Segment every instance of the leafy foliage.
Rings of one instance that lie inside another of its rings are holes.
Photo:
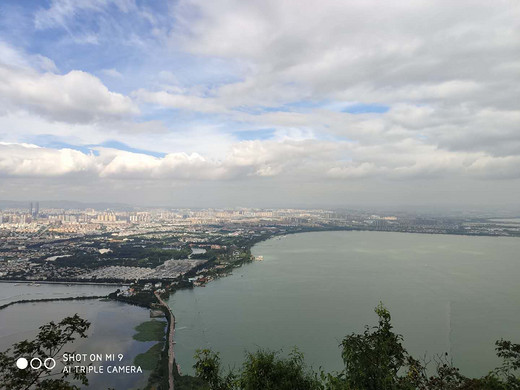
[[[198,350],[195,357],[197,361],[194,367],[199,378],[203,379],[208,383],[211,390],[231,390],[235,389],[254,390],[259,389],[272,390],[276,389],[283,390],[291,390],[295,389],[306,390],[320,389],[320,383],[315,374],[307,369],[304,362],[303,354],[296,349],[292,351],[288,358],[280,358],[276,352],[261,350],[247,354],[241,371],[238,375],[231,371],[224,375],[222,373],[219,355],[209,350]]]
[[[501,378],[511,389],[520,389],[520,379],[515,375],[515,371],[520,370],[520,344],[514,344],[508,341],[501,339],[495,343],[496,345],[497,356],[503,359],[503,364],[492,373],[492,376]]]
[[[319,382],[314,374],[306,368],[304,361],[303,354],[296,349],[291,352],[288,358],[279,358],[275,352],[260,350],[253,353],[248,352],[238,382],[238,388],[248,390],[261,389],[272,390],[270,389],[291,390],[296,388],[303,390],[310,390],[319,388]]]
[[[230,390],[235,388],[236,377],[234,373],[230,372],[224,376],[222,373],[221,364],[219,354],[206,349],[196,351],[195,359],[197,360],[194,366],[197,376],[207,382],[211,390]]]
[[[59,369],[58,364],[54,370],[48,370],[44,368],[36,369],[16,369],[16,362],[21,356],[29,361],[33,358],[38,358],[43,361],[48,358],[52,358],[64,366],[71,366],[73,362],[59,360],[58,355],[63,353],[63,348],[68,344],[74,341],[77,337],[86,338],[86,332],[90,326],[89,322],[76,315],[65,318],[58,323],[51,322],[39,328],[39,332],[35,339],[31,341],[27,340],[14,344],[13,348],[0,354],[0,382],[5,389],[23,390],[27,389],[58,390],[75,390],[80,388],[68,382],[69,377],[86,386],[88,382],[85,373],[77,373],[73,370],[69,373]]]
[[[370,390],[379,390],[394,389],[401,380],[397,375],[407,362],[408,355],[401,343],[403,337],[392,332],[391,317],[387,309],[381,303],[375,310],[379,317],[378,326],[372,330],[367,326],[363,334],[353,334],[346,337],[342,342],[342,356],[345,366],[345,374],[348,385],[352,388],[360,388]]]
[[[450,362],[447,355],[435,358],[436,365],[433,375],[429,374],[427,363],[414,359],[402,345],[402,336],[393,333],[390,312],[381,304],[374,310],[379,318],[377,326],[367,327],[362,334],[352,334],[345,337],[340,345],[345,368],[340,372],[327,373],[322,370],[318,373],[307,367],[302,353],[295,349],[286,357],[280,357],[279,353],[260,349],[252,353],[247,353],[240,370],[224,372],[219,355],[207,349],[197,351],[195,364],[196,378],[181,376],[175,371],[176,389],[232,390],[378,390],[520,390],[520,379],[517,375],[520,365],[520,345],[504,340],[496,341],[497,356],[503,359],[502,365],[481,378],[466,378]],[[85,339],[90,323],[75,315],[56,323],[52,322],[42,327],[34,340],[16,343],[12,348],[0,354],[0,383],[3,388],[20,390],[37,389],[78,390],[78,386],[68,382],[72,380],[86,386],[88,382],[85,373],[65,372],[57,368],[51,371],[43,369],[37,370],[14,369],[18,357],[47,359],[54,358],[63,366],[71,366],[73,362],[60,360],[64,347],[79,337]],[[155,357],[161,356],[161,377],[167,378],[167,353],[157,348]]]
[[[211,390],[252,390],[256,389],[279,390],[299,389],[304,390],[489,390],[520,390],[520,379],[515,375],[520,366],[520,345],[502,340],[496,342],[497,355],[503,359],[503,365],[482,378],[466,378],[448,359],[448,355],[440,356],[435,359],[436,366],[433,375],[429,375],[428,363],[419,361],[410,356],[402,344],[403,336],[393,333],[390,312],[381,304],[376,307],[375,311],[379,318],[377,327],[366,327],[362,334],[352,334],[345,337],[340,345],[342,350],[341,354],[345,367],[341,372],[328,373],[321,370],[318,374],[307,368],[301,353],[296,350],[291,353],[288,358],[281,358],[274,352],[259,350],[254,353],[247,353],[240,372],[223,373],[219,355],[209,350],[197,351],[195,368],[197,376],[206,382]]]

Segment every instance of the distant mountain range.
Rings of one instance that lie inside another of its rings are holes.
[[[109,209],[119,211],[131,211],[135,209],[134,206],[122,203],[98,202],[83,202],[63,200],[40,200],[39,203],[40,210],[45,208],[68,209],[82,209],[91,208],[97,210],[104,210]],[[0,209],[6,209],[13,208],[20,209],[29,208],[31,201],[0,200]],[[33,200],[33,206],[39,200]]]

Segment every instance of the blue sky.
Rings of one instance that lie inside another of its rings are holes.
[[[52,60],[56,67],[54,71],[61,75],[77,69],[98,77],[109,90],[127,95],[139,89],[156,90],[164,88],[197,89],[199,96],[213,96],[220,87],[242,81],[246,77],[239,59],[200,55],[185,52],[169,37],[183,29],[176,20],[175,2],[122,1],[118,2],[103,1],[60,2],[56,1],[7,1],[2,4],[0,13],[2,20],[0,32],[4,41],[28,55],[40,55]],[[166,108],[141,102],[141,116],[132,119],[138,121],[160,120],[173,131],[194,126],[209,126],[214,123],[225,124],[230,136],[242,140],[266,140],[275,136],[277,130],[257,128],[254,123],[234,120],[221,113],[188,111],[173,107]],[[304,112],[330,106],[330,99],[317,100],[311,96],[307,99],[262,105],[237,105],[230,108],[235,111],[258,115],[268,112]],[[389,106],[360,102],[346,103],[343,111],[354,114],[381,113],[388,111]],[[112,147],[119,148],[118,144],[112,143]],[[44,142],[39,146],[51,146]],[[33,137],[30,142],[38,142]],[[55,147],[61,143],[52,143]]]
[[[313,188],[330,188],[329,192],[318,191],[324,203],[340,204],[345,197],[379,203],[373,189],[384,188],[397,195],[402,190],[411,201],[429,196],[425,189],[456,185],[454,198],[473,194],[490,179],[508,185],[519,180],[520,142],[517,125],[520,115],[515,103],[518,92],[519,6],[503,0],[493,3],[465,0],[450,5],[430,0],[415,3],[383,4],[374,0],[362,2],[325,0],[316,6],[294,0],[249,2],[218,0],[139,1],[135,0],[81,0],[7,1],[0,3],[0,176],[5,182],[0,198],[17,194],[16,184],[32,176],[33,190],[53,198],[74,177],[85,177],[85,188],[75,182],[71,197],[89,196],[88,187],[102,183],[111,197],[128,196],[128,187],[144,180],[154,191],[134,197],[158,203],[186,199],[196,186],[203,185],[226,200],[226,189],[233,185],[253,189],[258,201],[278,203],[272,188],[284,188],[286,204],[294,197],[305,203],[319,196]],[[172,186],[184,189],[171,197],[155,198]],[[296,188],[304,183],[312,187],[304,194]],[[430,185],[413,186],[419,180]],[[253,199],[246,190],[244,199]]]

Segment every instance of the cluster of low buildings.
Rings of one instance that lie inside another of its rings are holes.
[[[60,280],[74,280],[86,272],[83,268],[67,266],[56,267],[48,263],[34,263],[27,259],[22,260],[8,260],[0,261],[0,278],[9,279],[19,279],[44,281],[51,280],[57,281]]]
[[[195,268],[204,264],[207,260],[192,260],[190,259],[176,260],[168,260],[161,265],[155,268],[152,273],[148,274],[147,277],[148,279],[169,280],[173,280]]]
[[[141,267],[123,266],[105,266],[97,269],[93,271],[87,272],[77,277],[79,280],[90,281],[106,281],[108,280],[129,281],[145,279],[145,278],[154,271],[150,268]]]
[[[166,261],[161,265],[155,268],[124,266],[105,266],[92,271],[86,272],[76,277],[78,280],[89,281],[120,281],[124,282],[146,280],[174,280],[198,266],[204,264],[206,260],[194,260],[188,259],[176,260],[172,259]]]
[[[266,234],[282,234],[286,231],[338,228],[343,229],[449,234],[520,236],[520,225],[517,221],[454,217],[419,216],[411,214],[398,215],[343,211],[284,209],[240,209],[220,210],[216,209],[194,210],[181,209],[169,210],[152,209],[135,211],[47,209],[38,205],[22,209],[0,210],[0,277],[13,279],[20,277],[31,280],[158,280],[173,280],[202,265],[205,251],[228,251],[229,261],[237,261],[242,254],[240,250],[226,244],[237,241],[248,242]],[[175,250],[191,247],[193,259],[169,260],[160,265],[129,266],[124,264],[137,264],[137,259],[111,258],[115,263],[104,262],[114,246],[127,244],[139,248],[145,240],[165,243],[162,250]],[[66,261],[68,255],[73,260],[79,255],[97,259],[91,265],[85,266],[76,261]],[[218,263],[213,266],[215,270],[225,272],[227,265]]]

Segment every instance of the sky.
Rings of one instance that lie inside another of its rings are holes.
[[[176,207],[335,207],[374,206],[520,209],[520,2],[516,0],[425,0],[403,1],[347,0],[188,0],[166,1],[113,0],[3,0],[0,4],[0,199],[103,201]]]

